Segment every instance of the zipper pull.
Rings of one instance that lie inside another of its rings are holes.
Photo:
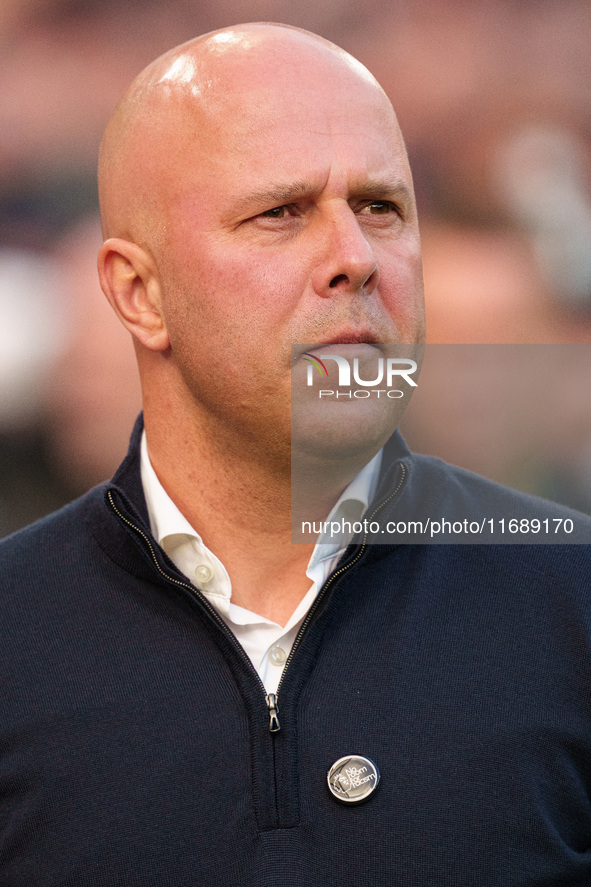
[[[280,729],[280,725],[277,714],[278,710],[277,698],[277,694],[268,694],[266,697],[266,702],[269,710],[270,722],[270,732],[278,732]]]

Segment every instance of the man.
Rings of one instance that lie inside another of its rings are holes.
[[[245,25],[207,35],[171,51],[141,73],[117,109],[102,142],[99,176],[105,240],[98,259],[103,290],[134,339],[142,383],[145,421],[136,426],[129,454],[114,479],[56,515],[10,538],[2,546],[4,716],[0,724],[0,871],[5,885],[355,885],[579,885],[591,883],[591,741],[588,546],[486,546],[368,545],[366,539],[341,538],[338,546],[290,543],[290,385],[305,359],[423,341],[424,323],[419,237],[412,182],[404,145],[390,103],[369,73],[346,53],[307,32],[276,25]],[[302,429],[293,446],[310,457],[314,516],[376,514],[418,497],[459,507],[483,492],[532,514],[532,502],[429,460],[413,459],[379,411],[365,424],[357,402]]]

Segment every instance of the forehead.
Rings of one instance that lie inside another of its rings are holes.
[[[205,91],[197,97],[188,95],[183,107],[182,128],[184,132],[182,157],[188,178],[199,182],[207,193],[242,187],[250,179],[258,184],[277,180],[345,177],[354,184],[367,178],[389,174],[409,182],[410,176],[404,145],[393,110],[387,98],[376,84],[347,65],[319,54],[293,60],[278,53],[257,65],[246,65],[241,59],[211,78]]]

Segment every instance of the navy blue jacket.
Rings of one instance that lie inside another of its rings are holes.
[[[278,699],[280,730],[272,733],[264,689],[248,658],[215,612],[168,560],[151,537],[139,476],[138,427],[128,456],[113,481],[0,544],[0,887],[366,887],[535,887],[591,885],[591,556],[589,546],[353,545],[321,593],[286,668]],[[433,460],[411,456],[397,438],[388,451],[393,472],[405,467],[400,497],[409,496],[427,479],[440,500],[473,496],[481,481]],[[326,772],[337,759],[350,753],[366,755],[380,768],[381,784],[365,804],[342,805],[327,791]],[[525,500],[509,492],[505,501],[518,511]]]

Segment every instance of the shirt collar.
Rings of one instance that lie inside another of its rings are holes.
[[[169,537],[177,535],[184,535],[196,538],[201,544],[202,540],[197,532],[183,515],[168,495],[162,486],[153,468],[149,457],[145,431],[143,431],[141,441],[141,478],[147,506],[151,530],[154,537],[159,545],[163,546],[164,541]]]
[[[360,521],[363,517],[376,492],[381,468],[383,450],[380,450],[361,470],[345,489],[335,504],[325,522],[343,522],[350,524]],[[352,529],[343,531],[335,536],[325,532],[319,536],[312,555],[310,566],[327,559],[332,558],[346,549],[355,534]]]

